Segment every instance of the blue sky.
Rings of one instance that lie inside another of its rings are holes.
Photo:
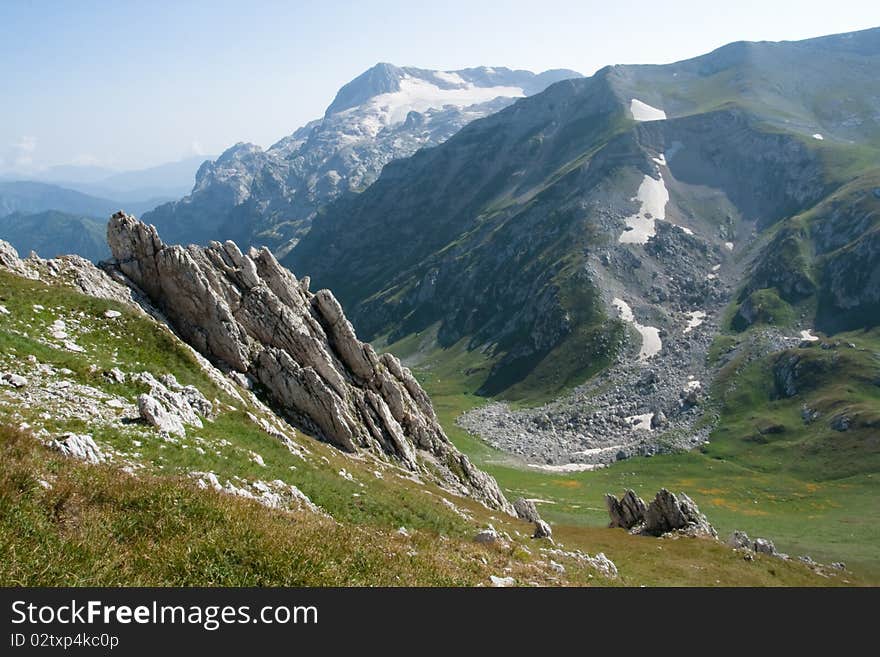
[[[880,25],[876,2],[839,0],[687,1],[533,1],[481,2],[474,0],[324,2],[214,1],[141,2],[0,0],[0,172],[25,173],[54,164],[90,164],[119,169],[141,168],[197,154],[217,154],[239,140],[267,146],[323,112],[340,86],[379,61],[447,70],[482,65],[540,70],[565,67],[589,74],[606,64],[671,62],[701,54],[731,41],[798,39]]]

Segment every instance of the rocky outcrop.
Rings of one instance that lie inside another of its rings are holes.
[[[200,416],[211,419],[214,415],[213,406],[195,386],[181,386],[173,375],[165,374],[158,380],[147,372],[132,375],[133,380],[148,385],[150,392],[141,394],[138,398],[138,407],[141,418],[161,432],[182,437],[186,434],[185,425],[200,428],[204,427]]]
[[[542,519],[541,518],[534,502],[528,499],[522,497],[515,500],[513,504],[516,514],[520,519],[535,523]]]
[[[619,501],[613,494],[606,494],[606,506],[608,510],[611,521],[609,527],[620,527],[629,530],[643,522],[646,508],[645,502],[632,491],[634,490],[628,489]]]
[[[717,537],[717,533],[693,501],[682,492],[679,498],[663,487],[648,506],[645,512],[645,532],[654,535],[661,535],[673,531],[677,531],[688,535],[697,536]]]
[[[105,460],[105,456],[89,434],[83,434],[67,433],[49,442],[49,447],[59,452],[66,457],[74,458],[95,464],[101,463]]]
[[[161,310],[183,339],[224,370],[247,375],[259,382],[269,397],[297,425],[348,452],[365,451],[395,459],[409,469],[420,469],[419,454],[426,455],[447,485],[465,490],[492,507],[515,513],[493,479],[476,468],[448,442],[425,393],[410,373],[392,354],[377,355],[371,346],[359,341],[336,299],[326,289],[313,294],[291,272],[281,267],[268,249],[242,254],[233,242],[211,244],[207,247],[165,246],[156,230],[121,212],[112,217],[108,227],[108,241],[115,260],[110,266],[123,274]]]
[[[627,491],[619,501],[611,494],[606,495],[606,503],[611,520],[610,527],[621,527],[633,533],[659,536],[673,532],[693,536],[717,538],[717,533],[693,501],[683,492],[678,497],[666,489],[662,488],[648,505],[631,490]]]

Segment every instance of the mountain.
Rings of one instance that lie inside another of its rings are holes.
[[[15,213],[0,217],[0,237],[11,243],[20,254],[34,252],[43,257],[53,257],[70,253],[74,253],[94,262],[106,259],[110,253],[105,240],[105,222],[91,217],[64,213],[53,210],[31,214]]]
[[[191,194],[180,201],[162,206],[144,216],[174,243],[205,243],[212,239],[232,239],[242,245],[267,245],[279,254],[286,253],[309,228],[320,207],[332,199],[367,188],[389,162],[443,142],[469,122],[504,108],[517,98],[537,93],[558,80],[580,76],[573,71],[559,70],[538,74],[501,68],[477,68],[448,72],[378,64],[341,88],[322,118],[311,122],[264,151],[258,145],[239,143],[227,150],[215,162],[206,162],[199,170]]]
[[[95,217],[108,215],[118,209],[116,203],[110,200],[91,196],[83,193],[49,184],[29,181],[17,181],[13,182],[0,182],[0,217],[15,213],[36,213],[51,210]]]
[[[662,66],[611,66],[589,78],[566,80],[469,125],[441,145],[387,165],[378,180],[361,194],[332,203],[283,262],[322,286],[332,287],[360,333],[378,345],[391,345],[411,363],[446,363],[444,388],[542,406],[523,409],[495,403],[467,414],[459,422],[494,446],[536,467],[589,468],[629,457],[703,445],[712,435],[710,450],[760,461],[784,449],[751,449],[778,430],[796,457],[760,466],[839,476],[870,472],[878,465],[877,364],[871,357],[880,311],[878,303],[880,212],[880,29],[796,42],[731,44],[699,58]],[[750,398],[733,375],[760,364]],[[858,459],[839,452],[841,432]],[[850,376],[854,383],[848,394],[839,386]],[[845,343],[850,351],[831,357]]]
[[[92,196],[81,192],[45,183],[30,181],[0,182],[0,238],[9,241],[22,253],[28,253],[33,250],[42,256],[53,257],[60,254],[76,254],[95,262],[109,255],[104,234],[105,218],[123,206],[139,213],[153,207],[156,203],[149,200],[142,202],[125,202]]]
[[[105,217],[119,209],[123,205],[122,201],[93,196],[82,192],[56,185],[32,181],[0,181],[0,217],[14,212],[35,213],[50,210],[93,217]],[[132,212],[143,213],[154,207],[155,199],[137,200],[124,203]]]

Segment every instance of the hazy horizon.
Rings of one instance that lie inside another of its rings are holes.
[[[646,2],[590,3],[547,2],[536,8],[531,2],[467,3],[457,0],[423,8],[392,0],[349,7],[344,3],[297,3],[257,2],[244,9],[232,2],[196,3],[183,7],[165,1],[143,6],[122,6],[107,2],[48,2],[35,6],[5,3],[0,9],[0,74],[5,83],[7,102],[0,106],[0,175],[28,176],[52,166],[94,166],[118,171],[142,169],[195,156],[217,155],[237,141],[253,142],[265,148],[311,120],[320,117],[340,87],[379,61],[431,69],[450,70],[487,65],[540,71],[567,67],[588,76],[607,64],[660,64],[701,55],[734,40],[795,40],[874,27],[864,23],[868,2],[837,2],[831,16],[826,2],[739,3],[669,2],[660,9]]]

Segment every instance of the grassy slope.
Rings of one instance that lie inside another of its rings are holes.
[[[381,584],[394,585],[484,585],[490,574],[512,574],[520,583],[557,584],[711,584],[793,585],[859,583],[865,581],[848,573],[822,578],[801,565],[762,558],[750,564],[721,544],[696,540],[661,541],[629,536],[622,531],[596,527],[556,527],[567,548],[607,552],[621,567],[621,578],[609,583],[574,560],[556,556],[567,568],[563,577],[554,572],[538,550],[548,544],[527,539],[527,524],[498,516],[479,505],[401,476],[395,468],[384,467],[381,480],[373,472],[382,465],[349,457],[299,434],[296,439],[309,451],[303,461],[245,419],[242,408],[226,410],[203,430],[188,429],[186,440],[174,446],[144,426],[118,423],[107,426],[64,419],[50,409],[0,403],[0,554],[0,581],[5,585],[116,585],[120,584],[281,585]],[[23,370],[26,355],[71,372],[64,377],[132,401],[139,391],[137,385],[109,383],[100,372],[115,365],[127,371],[168,372],[227,404],[232,400],[209,380],[190,354],[165,329],[119,305],[0,273],[0,301],[11,313],[0,317],[2,370]],[[254,502],[198,488],[182,474],[190,470],[214,470],[221,478],[280,479],[297,485],[339,522],[308,514],[268,510]],[[23,421],[55,431],[90,431],[104,448],[134,458],[134,439],[141,440],[138,459],[147,466],[136,477],[122,474],[116,467],[84,465],[49,452],[28,432],[13,428]],[[44,338],[48,325],[58,317],[79,319],[75,339],[87,352],[79,354],[56,348]],[[469,537],[489,521],[514,537],[508,548],[477,546]],[[441,497],[449,498],[473,518],[467,521],[443,504]],[[112,307],[124,314],[109,326],[102,313]],[[264,469],[249,460],[250,449],[261,453],[267,465]],[[438,409],[448,427],[454,409],[441,405]],[[395,532],[403,524],[413,533],[409,538]],[[338,476],[345,467],[356,482]],[[198,454],[195,445],[205,446],[205,454]],[[46,490],[38,480],[52,483]],[[572,492],[566,483],[559,491]]]

